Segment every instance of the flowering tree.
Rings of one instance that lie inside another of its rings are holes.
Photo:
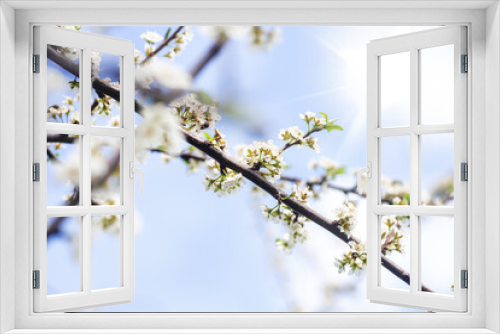
[[[175,66],[175,58],[182,55],[194,35],[189,27],[168,28],[164,36],[148,31],[140,36],[145,42],[145,52],[135,50],[137,98],[135,102],[135,110],[142,120],[136,128],[135,156],[141,162],[145,162],[149,154],[160,154],[167,163],[172,159],[182,159],[190,173],[204,172],[203,187],[219,197],[232,196],[247,186],[256,194],[272,196],[276,205],[261,205],[262,216],[268,221],[285,226],[285,234],[275,240],[277,248],[289,254],[293,248],[308,240],[308,224],[317,224],[347,244],[346,252],[331,261],[341,273],[360,274],[367,264],[365,245],[354,233],[357,219],[357,202],[347,200],[336,207],[330,217],[323,216],[308,205],[309,201],[321,200],[325,190],[330,189],[362,198],[367,194],[357,192],[357,185],[347,188],[335,183],[337,176],[346,173],[346,168],[326,157],[320,157],[310,163],[310,168],[319,172],[321,177],[295,176],[287,174],[286,152],[302,147],[320,153],[320,143],[315,135],[320,132],[343,131],[336,119],[327,114],[308,111],[298,115],[296,124],[279,131],[276,143],[270,139],[231,146],[217,125],[222,116],[219,112],[219,104],[210,96],[191,87],[192,83],[233,37],[246,36],[252,48],[269,51],[279,39],[279,30],[259,27],[204,27],[204,32],[215,41],[188,74]],[[119,156],[116,144],[105,140],[94,140],[92,144],[93,187],[92,200],[95,205],[116,203],[119,198],[113,188],[119,185]],[[119,118],[113,116],[113,110],[118,107],[120,98],[119,83],[100,77],[100,55],[92,54],[92,72],[94,99],[91,109],[92,115],[99,115],[110,126],[119,126]],[[386,216],[382,218],[381,248],[382,265],[398,278],[409,284],[410,274],[389,258],[392,252],[401,253],[405,251],[403,240],[403,227],[409,224],[408,217]],[[77,141],[78,137],[69,135],[47,135],[47,157],[50,162],[56,164],[72,185],[72,191],[65,197],[66,205],[75,205],[79,201],[78,172],[72,165],[58,160],[58,152]],[[79,68],[75,61],[76,51],[62,47],[49,47],[47,57],[76,78],[68,83],[71,88],[79,88]],[[79,116],[75,108],[80,94],[64,98],[61,105],[48,105],[47,116],[50,121],[69,123],[79,123]],[[383,178],[384,190],[382,202],[389,205],[409,205],[409,188],[399,181]],[[453,185],[446,181],[436,189],[428,204],[439,204],[453,200]],[[101,217],[96,223],[107,229],[115,229],[117,218],[113,217]],[[48,227],[48,237],[60,233],[64,218],[58,218]],[[433,291],[423,283],[423,291]],[[72,29],[80,27],[62,27]]]

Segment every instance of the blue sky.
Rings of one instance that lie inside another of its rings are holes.
[[[413,310],[370,303],[366,298],[366,276],[357,277],[337,273],[333,260],[347,250],[347,246],[327,232],[311,225],[311,237],[307,244],[297,246],[290,255],[281,254],[274,246],[274,239],[282,236],[285,230],[262,219],[259,208],[262,203],[273,203],[267,197],[255,198],[247,189],[237,195],[222,199],[204,190],[201,181],[204,174],[187,175],[183,162],[175,159],[166,165],[158,156],[151,155],[146,164],[139,166],[146,175],[143,195],[136,194],[136,208],[141,227],[136,235],[135,260],[136,298],[132,303],[101,308],[91,311],[122,312],[395,312]],[[371,40],[422,30],[430,27],[352,27],[282,26],[282,41],[268,51],[249,50],[247,38],[231,41],[196,80],[195,86],[221,102],[222,120],[219,125],[231,146],[256,140],[271,139],[279,143],[277,136],[280,129],[295,125],[302,125],[298,115],[307,111],[328,113],[330,117],[337,118],[345,130],[319,134],[321,155],[305,148],[285,152],[285,159],[291,166],[287,174],[301,177],[315,175],[306,165],[311,159],[326,156],[347,167],[347,175],[339,179],[338,183],[351,186],[355,183],[352,171],[365,166],[366,157],[366,45]],[[54,292],[68,290],[78,268],[71,243],[58,237],[50,241],[48,247],[50,282]],[[116,271],[116,238],[112,235],[100,232],[93,239],[95,254],[102,254],[92,267],[97,286],[109,286]],[[138,36],[148,30],[164,34],[167,27],[83,27],[85,31],[132,40],[142,52],[144,41]],[[191,68],[213,42],[193,26],[194,39],[173,63],[185,69]],[[311,202],[311,206],[330,218],[335,207],[346,199],[342,194],[331,192],[321,201]],[[410,163],[396,160],[387,169],[388,176],[405,178],[404,168]],[[359,201],[360,224],[355,234],[365,238],[366,214],[364,201]],[[232,105],[244,116],[243,121],[224,115],[224,106]],[[406,286],[390,275],[386,277],[396,288]],[[58,186],[54,186],[48,197],[59,198]],[[445,166],[432,170],[438,177],[447,171]],[[436,234],[432,232],[427,240],[433,242]],[[437,149],[429,158],[437,156],[441,153]],[[449,283],[436,280],[443,287]]]

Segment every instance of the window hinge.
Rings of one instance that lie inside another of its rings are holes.
[[[39,289],[40,287],[40,271],[38,270],[34,270],[33,273],[33,278],[32,276],[33,282],[33,286],[32,284],[33,289]]]
[[[33,166],[33,181],[35,182],[39,182],[40,180],[40,164],[38,163],[34,163]]]
[[[468,164],[466,163],[461,163],[461,181],[468,181]]]
[[[36,54],[34,54],[33,57],[33,73],[40,73],[40,55]]]
[[[462,55],[461,56],[461,73],[468,73],[468,56],[464,54]]]
[[[468,287],[468,271],[466,270],[461,270],[461,288],[463,289],[467,289]]]

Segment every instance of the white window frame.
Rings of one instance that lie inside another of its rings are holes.
[[[367,110],[367,158],[371,176],[367,181],[367,249],[368,263],[367,296],[371,301],[395,305],[406,305],[428,310],[466,311],[467,307],[466,303],[467,291],[461,287],[461,270],[467,270],[467,196],[467,182],[461,180],[460,163],[467,163],[467,131],[466,126],[467,104],[467,73],[462,73],[462,55],[467,55],[466,26],[449,26],[371,41],[367,48],[368,77]],[[450,124],[437,124],[427,125],[421,123],[421,50],[446,45],[453,45],[453,60],[454,121]],[[455,288],[452,296],[421,291],[421,247],[427,247],[421,239],[420,220],[422,216],[439,216],[452,217],[454,222],[453,251],[454,258],[449,260],[454,262],[453,283]],[[431,206],[421,205],[421,136],[427,134],[453,133],[454,199],[454,206]],[[381,217],[387,215],[409,216],[410,230],[409,256],[410,260],[410,285],[408,290],[386,288],[381,285]],[[406,52],[409,54],[409,126],[383,127],[381,123],[381,57]],[[398,137],[402,136],[410,139],[409,153],[410,157],[410,205],[384,205],[381,201],[381,138]]]
[[[169,333],[180,332],[179,328],[191,328],[193,332],[242,332],[281,333],[286,332],[339,333],[346,329],[351,333],[416,333],[416,327],[420,333],[494,333],[500,331],[500,288],[499,284],[500,264],[498,257],[490,256],[487,267],[484,259],[486,253],[499,255],[500,187],[500,174],[498,168],[500,161],[499,113],[500,105],[500,13],[497,1],[400,1],[396,2],[378,1],[293,1],[241,1],[237,3],[176,1],[155,2],[95,1],[5,1],[1,3],[0,23],[1,61],[0,102],[2,107],[0,117],[0,178],[2,185],[0,191],[1,237],[0,260],[0,330],[15,333],[57,333],[71,333],[84,328],[86,333],[97,333],[109,331],[136,333]],[[468,311],[463,313],[407,314],[403,313],[373,314],[364,313],[330,314],[136,314],[75,314],[69,313],[33,314],[33,292],[31,288],[32,252],[32,184],[30,180],[32,148],[32,106],[28,98],[32,93],[31,70],[32,26],[39,24],[127,25],[164,25],[171,24],[204,25],[233,24],[300,25],[417,25],[463,24],[468,26],[470,66],[471,73],[468,77],[468,116],[470,179],[467,185],[470,198],[468,212],[470,224],[468,245],[469,261]],[[142,10],[125,9],[141,6]],[[11,126],[15,113],[15,129]],[[41,10],[48,7],[57,10]],[[15,77],[15,88],[11,83]]]
[[[134,45],[130,41],[78,31],[71,31],[55,27],[38,26],[34,28],[34,52],[40,56],[39,73],[33,76],[34,142],[34,162],[39,164],[39,181],[33,184],[34,206],[33,222],[34,236],[33,269],[39,272],[39,288],[34,290],[34,312],[43,312],[66,310],[76,310],[107,305],[129,302],[134,298],[134,188],[133,174],[135,125],[134,97],[135,93]],[[49,88],[47,84],[47,47],[50,45],[74,48],[79,50],[80,113],[82,117],[80,124],[64,124],[47,122],[45,111],[47,107],[47,92]],[[48,295],[47,282],[47,217],[73,217],[79,221],[79,243],[80,291],[71,293]],[[79,135],[80,168],[80,204],[73,206],[47,206],[47,148],[46,143],[47,133]],[[120,227],[120,286],[106,289],[93,290],[91,286],[91,216],[118,215]],[[120,128],[91,125],[91,52],[96,52],[119,56],[120,80]],[[120,205],[91,205],[91,140],[92,136],[102,136],[119,140]]]

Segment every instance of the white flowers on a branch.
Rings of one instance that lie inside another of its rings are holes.
[[[404,251],[404,247],[402,243],[403,234],[402,229],[402,222],[400,217],[392,216],[383,216],[381,220],[382,224],[381,239],[381,254],[385,255],[389,254],[394,251],[396,252],[403,253]]]
[[[353,231],[356,226],[357,218],[356,220],[357,209],[355,205],[351,202],[346,202],[343,206],[337,207],[334,211],[334,219],[338,221],[339,226],[340,230],[348,236],[350,236],[351,231]]]
[[[166,53],[165,57],[166,57],[172,60],[176,57],[179,56],[184,49],[188,42],[192,41],[192,40],[194,36],[190,27],[185,27],[183,31],[177,35],[176,39],[175,40],[174,39],[175,45],[171,50]]]
[[[171,63],[163,60],[158,60],[156,61],[150,61],[144,64],[137,65],[136,70],[136,86],[141,89],[149,89],[150,84],[156,81],[163,86],[170,89],[178,89],[185,90],[191,88],[192,77],[185,71]]]
[[[252,50],[259,50],[268,51],[275,45],[281,41],[281,31],[279,27],[267,28],[260,26],[254,26],[250,27],[246,26],[205,26],[201,28],[202,33],[215,39],[221,42],[231,39],[238,39],[248,35],[249,39],[249,45]]]
[[[350,249],[347,253],[343,254],[342,258],[336,258],[334,264],[338,268],[338,272],[342,273],[348,270],[348,274],[350,275],[354,274],[359,276],[367,264],[367,255],[365,245],[360,243],[356,243],[351,241],[349,244]]]
[[[211,158],[207,163],[208,170],[210,175],[206,174],[203,183],[206,191],[211,190],[220,197],[224,197],[229,194],[236,195],[246,183],[246,182],[242,175],[231,170],[220,166],[220,164]]]
[[[177,111],[173,108],[165,107],[163,104],[159,103],[143,111],[143,124],[136,127],[135,155],[140,162],[144,163],[148,155],[149,150],[154,149],[160,149],[170,155],[178,155],[180,152],[180,146],[183,139],[179,129],[179,119],[177,115]]]
[[[286,164],[278,146],[275,145],[271,139],[267,142],[259,141],[254,141],[252,145],[248,145],[240,149],[239,152],[243,162],[249,166],[258,170],[260,175],[270,182],[276,182],[285,169]]]
[[[194,94],[188,94],[176,100],[169,105],[177,110],[183,128],[191,132],[198,133],[209,128],[215,129],[215,123],[221,119],[216,105],[207,105],[199,101]],[[219,133],[222,138],[224,136]]]
[[[279,27],[275,27],[267,30],[260,26],[253,26],[250,31],[250,38],[251,40],[250,45],[252,49],[258,49],[266,51],[270,50],[274,45],[280,42],[281,38],[281,31]]]

